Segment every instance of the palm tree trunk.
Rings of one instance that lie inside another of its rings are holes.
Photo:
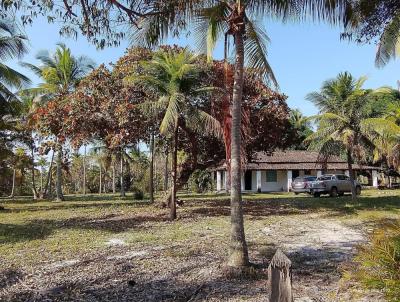
[[[40,192],[44,191],[43,190],[43,168],[41,168],[40,175]]]
[[[176,188],[177,182],[176,184],[177,178],[177,159],[178,139],[178,127],[176,126],[175,125],[174,138],[173,154],[172,159],[172,184],[171,188],[170,209],[170,218],[171,220],[175,220],[177,216],[176,211],[176,192],[177,186]]]
[[[14,167],[13,171],[12,186],[12,190],[10,196],[10,198],[13,198],[15,194],[15,190],[16,176],[16,170]]]
[[[233,92],[232,117],[231,150],[231,231],[230,254],[228,262],[228,265],[234,267],[242,267],[248,265],[248,251],[245,238],[243,212],[241,190],[241,113],[241,104],[243,87],[244,65],[244,60],[243,29],[236,32],[234,36],[236,49],[235,68]]]
[[[115,195],[116,191],[116,187],[115,184],[116,180],[115,173],[115,163],[113,159],[112,166],[112,191]]]
[[[124,166],[123,155],[123,148],[121,148],[120,157],[120,183],[121,181],[120,195],[121,197],[125,197],[124,179],[124,169],[123,164]]]
[[[99,194],[103,193],[102,192],[102,168],[100,163],[99,170]]]
[[[353,162],[352,153],[350,149],[348,149],[347,152],[347,161],[349,173],[350,183],[351,181],[351,186],[352,200],[355,200],[356,198],[356,192],[354,176],[353,165],[352,167]]]
[[[53,148],[53,152],[52,155],[48,172],[45,186],[44,190],[43,190],[41,198],[47,196],[48,191],[50,184],[51,186],[51,180],[52,170],[54,159],[55,151]],[[51,189],[50,190],[51,192]]]
[[[84,145],[84,154],[82,163],[83,165],[83,193],[85,196],[86,192],[86,145]]]
[[[36,186],[35,175],[35,171],[34,154],[34,146],[32,141],[31,146],[31,153],[32,161],[31,165],[32,181],[32,185],[33,199],[36,200],[38,196]]]
[[[150,173],[149,181],[150,201],[151,203],[154,202],[154,131],[152,131],[150,138],[150,150],[151,154],[150,161],[150,169],[149,173]]]
[[[62,146],[60,142],[58,145],[57,159],[57,163],[56,182],[56,201],[63,201],[64,199],[64,197],[62,191]]]
[[[168,161],[169,155],[168,149],[167,148],[165,154],[165,158],[164,175],[164,191],[167,191],[168,189],[168,171],[169,165]]]

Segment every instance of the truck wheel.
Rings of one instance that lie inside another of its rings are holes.
[[[362,187],[358,186],[356,188],[356,195],[360,195],[361,193],[361,188]]]
[[[313,196],[316,198],[320,197],[320,193],[319,192],[315,192],[314,191]]]
[[[338,195],[338,191],[336,187],[332,187],[331,189],[330,196],[333,197],[337,197]]]

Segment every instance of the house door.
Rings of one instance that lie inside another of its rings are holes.
[[[252,172],[251,170],[247,170],[245,173],[245,190],[252,190]]]
[[[301,171],[297,170],[292,170],[292,179],[294,179],[298,177],[299,176],[299,172]]]

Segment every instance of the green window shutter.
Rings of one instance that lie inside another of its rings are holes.
[[[275,170],[267,170],[266,173],[266,182],[277,182],[277,171]]]

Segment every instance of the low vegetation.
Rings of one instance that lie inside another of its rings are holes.
[[[114,194],[92,195],[66,195],[66,201],[57,203],[44,201],[36,202],[29,198],[3,199],[4,211],[0,212],[0,269],[2,277],[0,281],[0,299],[30,299],[41,293],[41,297],[77,300],[85,300],[94,295],[101,301],[108,301],[113,298],[128,299],[134,296],[139,301],[146,301],[151,294],[154,300],[174,301],[187,299],[193,295],[198,299],[217,301],[230,294],[232,301],[260,301],[267,295],[265,286],[267,265],[277,247],[283,248],[293,262],[296,297],[324,297],[328,300],[340,289],[341,265],[351,260],[356,251],[357,244],[365,244],[365,234],[379,227],[382,220],[391,221],[399,218],[398,190],[382,191],[363,191],[363,196],[353,203],[349,194],[341,198],[297,196],[288,193],[274,194],[244,194],[244,209],[250,258],[256,266],[248,280],[226,279],[221,270],[227,255],[229,227],[229,196],[210,194],[179,194],[178,198],[186,201],[179,210],[181,214],[177,221],[171,223],[165,210],[145,200],[133,200],[132,194],[122,198]],[[353,277],[356,282],[354,288],[360,290],[367,279],[376,274],[364,264],[373,258],[364,258],[371,252],[368,244],[351,264],[357,277],[362,271],[366,280]],[[393,291],[397,283],[380,283],[369,281],[368,288],[377,286]],[[386,278],[390,270],[396,267],[382,258],[382,278]],[[340,297],[354,302],[360,296],[342,291]],[[317,289],[308,288],[308,282],[325,284]],[[374,301],[379,301],[380,293],[373,292]],[[133,280],[136,284],[133,289],[127,282]],[[376,257],[382,257],[384,253],[376,251]],[[362,290],[362,296],[370,292]],[[58,289],[68,283],[67,288]]]
[[[400,292],[400,225],[398,219],[394,221],[386,222],[371,235],[370,239],[370,243],[361,247],[359,253],[355,259],[356,266],[350,273],[355,279],[361,282],[367,289],[378,289],[384,292],[388,301],[399,302]]]

